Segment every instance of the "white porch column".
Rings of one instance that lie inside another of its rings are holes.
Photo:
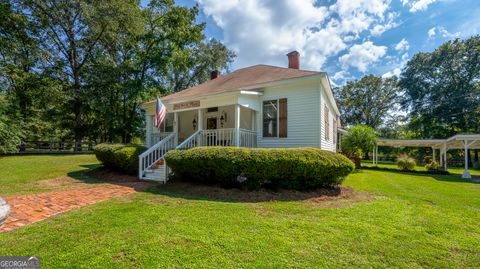
[[[175,140],[174,142],[175,146],[178,146],[178,135],[179,137],[178,130],[179,130],[178,125],[178,112],[174,112],[174,119],[173,126],[173,130],[176,134],[175,136]]]
[[[375,164],[378,165],[378,146],[376,146],[375,149]]]
[[[435,149],[436,148],[432,147],[432,157],[433,161],[436,161],[436,154]]]
[[[446,172],[448,168],[447,167],[447,148],[446,143],[444,143],[443,148],[443,163],[444,169]]]
[[[198,109],[198,113],[197,115],[198,119],[197,124],[197,130],[203,130],[204,120],[203,113],[203,109]]]
[[[150,148],[152,145],[152,129],[153,125],[152,116],[148,114],[145,114],[146,120],[146,141],[145,141],[148,148]]]
[[[443,150],[441,147],[440,150],[439,161],[440,167],[443,167]]]
[[[372,164],[375,165],[375,146],[372,150]]]
[[[235,142],[235,146],[239,147],[240,145],[240,106],[241,105],[237,104],[235,106]]]
[[[256,125],[255,119],[256,121],[256,112],[255,110],[251,110],[251,130],[255,131],[256,130],[256,126],[255,123]]]
[[[197,118],[198,118],[197,123],[197,130],[203,130],[204,120],[203,109],[198,109]],[[200,146],[203,146],[202,135],[200,135],[199,142],[198,142]]]
[[[462,178],[469,179],[471,179],[471,176],[468,170],[468,152],[469,148],[468,141],[466,140],[464,140],[464,152],[465,158],[464,156],[465,167],[464,172]]]

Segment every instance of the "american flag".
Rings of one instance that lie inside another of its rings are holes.
[[[156,128],[158,128],[164,120],[166,115],[166,108],[161,101],[159,97],[157,97],[156,106],[156,110],[154,122]]]

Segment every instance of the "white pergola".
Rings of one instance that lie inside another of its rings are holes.
[[[374,164],[378,164],[378,146],[387,146],[400,148],[401,147],[427,147],[432,148],[433,153],[432,156],[435,161],[436,159],[436,150],[438,149],[440,153],[439,160],[440,165],[447,171],[447,151],[450,149],[463,149],[465,152],[465,169],[462,177],[470,180],[471,176],[468,170],[468,149],[480,149],[480,134],[460,134],[446,139],[413,139],[409,140],[399,139],[385,139],[381,138],[377,139],[377,146],[373,152],[373,160]]]

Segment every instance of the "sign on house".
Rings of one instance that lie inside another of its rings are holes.
[[[176,110],[180,110],[192,108],[196,107],[200,107],[200,101],[191,101],[187,102],[179,103],[173,105],[173,109]]]

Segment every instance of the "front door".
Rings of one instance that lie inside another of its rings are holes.
[[[209,130],[213,129],[217,129],[217,117],[210,117],[212,118],[207,118],[207,129]]]

